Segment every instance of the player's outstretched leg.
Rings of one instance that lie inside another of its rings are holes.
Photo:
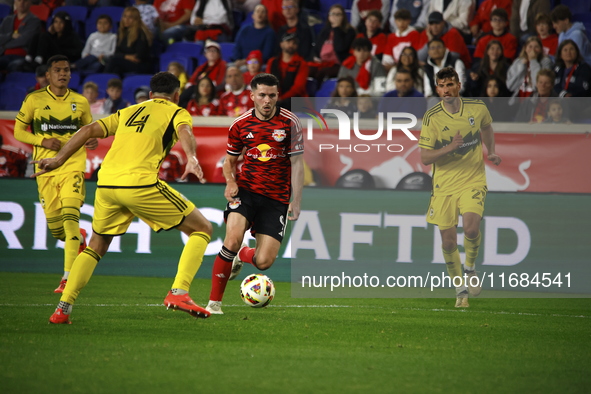
[[[481,241],[481,234],[479,231],[477,237],[473,239],[471,239],[464,235],[464,245],[466,256],[465,267],[464,272],[466,276],[467,283],[468,289],[470,296],[476,297],[481,293],[482,289],[481,282],[478,277],[475,268],[475,261],[478,254],[479,248]]]
[[[230,250],[223,245],[222,248],[216,257],[214,261],[212,272],[212,285],[208,304],[206,308],[211,314],[223,314],[221,307],[223,297],[227,283],[231,274],[233,260],[237,258],[237,253]]]

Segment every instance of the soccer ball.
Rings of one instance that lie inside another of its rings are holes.
[[[240,293],[242,300],[249,306],[256,308],[261,308],[270,304],[274,297],[275,293],[275,287],[270,278],[263,274],[251,274],[246,277],[241,284]]]

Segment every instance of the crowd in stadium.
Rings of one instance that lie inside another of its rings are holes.
[[[63,54],[69,57],[75,78],[69,86],[87,96],[94,114],[107,114],[147,98],[147,85],[136,78],[132,93],[124,85],[127,78],[167,69],[181,80],[182,94],[180,104],[195,116],[238,116],[252,106],[248,84],[254,75],[264,71],[275,75],[281,80],[279,105],[290,109],[290,97],[334,96],[327,105],[350,113],[354,107],[349,97],[435,97],[436,93],[434,75],[445,66],[453,66],[460,76],[463,97],[589,97],[591,89],[591,46],[587,27],[591,21],[591,1],[572,2],[553,0],[340,0],[189,0],[137,0],[132,4],[125,0],[46,0],[36,5],[30,0],[2,0],[0,35],[0,71],[3,84],[17,84],[10,76],[37,73],[37,84],[27,87],[30,91],[44,86],[44,62],[53,55]],[[566,122],[568,117],[552,117],[549,100],[541,106],[498,112],[501,117],[511,114],[511,120],[542,122]],[[374,107],[366,112],[371,116],[376,112]],[[101,73],[111,78],[100,78]]]

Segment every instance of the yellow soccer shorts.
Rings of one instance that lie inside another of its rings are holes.
[[[440,230],[444,230],[458,226],[458,216],[468,212],[475,213],[483,217],[485,200],[487,192],[486,186],[474,186],[476,187],[466,189],[454,195],[442,196],[431,196],[429,207],[427,214],[427,222],[438,226]]]
[[[155,231],[168,230],[177,226],[195,209],[195,205],[180,193],[171,187],[165,182],[159,180],[156,185],[148,187],[130,188],[109,188],[101,187],[97,188],[94,205],[93,226],[93,231],[101,235],[108,235],[112,236],[125,234],[134,217],[139,218],[146,223]]]
[[[72,198],[80,201],[80,206],[83,205],[86,193],[83,172],[69,172],[62,174],[41,176],[37,178],[39,197],[42,206],[46,214],[62,210],[62,200]]]

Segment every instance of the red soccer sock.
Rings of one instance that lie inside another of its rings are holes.
[[[248,247],[243,247],[239,252],[239,259],[244,262],[256,266],[253,262],[254,257],[256,249]]]
[[[232,266],[232,261],[227,261],[223,259],[218,255],[214,261],[212,272],[212,285],[209,299],[212,301],[222,301],[226,286],[231,272]]]

